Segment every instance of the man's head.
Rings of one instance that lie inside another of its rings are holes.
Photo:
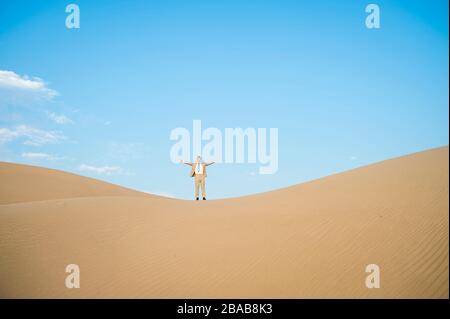
[[[200,155],[198,155],[196,160],[197,162],[201,162],[202,159]]]

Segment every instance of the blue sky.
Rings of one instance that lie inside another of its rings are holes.
[[[210,199],[246,195],[283,187],[398,156],[448,144],[448,57],[448,1],[376,1],[381,11],[381,29],[368,29],[365,25],[367,1],[38,1],[0,1],[0,160],[54,168],[92,177],[140,190],[188,199],[192,198],[193,184],[188,167],[170,162],[169,152],[174,142],[169,139],[170,131],[178,126],[192,130],[192,120],[200,119],[204,128],[279,128],[279,169],[275,175],[258,175],[258,164],[217,164],[208,170],[207,191]],[[65,6],[70,3],[78,3],[81,13],[81,29],[67,29]]]

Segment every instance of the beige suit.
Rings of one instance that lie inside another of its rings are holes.
[[[196,178],[194,179],[195,183],[195,198],[199,197],[199,188],[201,188],[202,193],[202,197],[206,198],[205,181],[205,180],[207,176],[206,167],[212,164],[213,163],[201,163],[203,170],[203,174],[197,174],[195,171],[195,167],[196,169],[197,162],[192,163],[184,162],[184,164],[190,165],[191,169],[190,176]]]
[[[190,176],[193,177],[197,175],[198,176],[195,172],[195,168],[197,164],[195,161],[194,163],[190,163],[187,165],[191,165],[191,169]],[[199,174],[202,175],[207,178],[206,167],[207,166],[211,164],[201,163],[203,170],[203,174]]]

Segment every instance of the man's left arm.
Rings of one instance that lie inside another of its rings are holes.
[[[211,165],[215,163],[214,161],[213,161],[209,163],[205,163],[205,166],[207,166]]]

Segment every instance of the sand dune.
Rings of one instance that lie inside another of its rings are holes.
[[[147,195],[90,179],[52,170],[4,163],[0,164],[0,279],[0,297],[56,297],[71,298],[76,297],[221,298],[449,298],[449,292],[449,214],[449,193],[448,146],[390,160],[287,188],[247,197],[203,202],[186,201]],[[65,266],[71,263],[79,264],[81,271],[81,289],[65,288]],[[365,266],[373,263],[379,265],[381,272],[381,289],[368,289],[365,285]]]
[[[144,196],[145,194],[140,192],[97,180],[61,171],[42,168],[38,167],[2,162],[0,165],[0,175],[1,179],[0,186],[0,204],[5,204],[60,199],[65,199],[79,197],[110,196]]]

